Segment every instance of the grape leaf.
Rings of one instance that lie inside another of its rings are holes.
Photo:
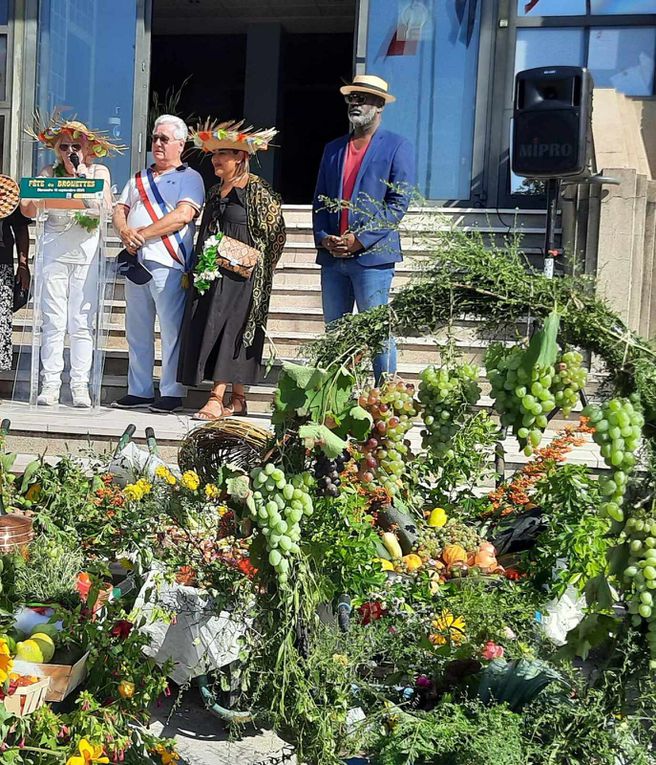
[[[366,411],[363,407],[357,405],[350,408],[346,414],[339,420],[339,427],[334,430],[340,437],[345,438],[350,434],[358,441],[363,441],[367,437],[373,426],[373,419],[370,413]]]
[[[356,379],[342,366],[329,374],[325,372],[323,380],[310,391],[308,391],[305,413],[309,415],[313,421],[323,423],[328,416],[332,417],[335,421],[340,421],[351,404],[352,391]]]
[[[311,449],[317,446],[325,453],[328,458],[333,459],[339,456],[347,447],[347,442],[342,439],[330,430],[324,425],[311,423],[304,425],[299,428],[299,437],[304,440],[304,444],[306,448]]]

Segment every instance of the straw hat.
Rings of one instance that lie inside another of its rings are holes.
[[[91,130],[83,123],[77,120],[63,120],[56,114],[44,121],[37,114],[34,127],[25,130],[33,139],[40,142],[48,148],[54,149],[58,141],[63,135],[68,134],[72,140],[78,139],[83,136],[87,139],[92,152],[98,159],[113,153],[122,153],[127,147],[112,142],[104,132]]]
[[[383,79],[377,76],[363,74],[354,76],[352,83],[346,84],[340,88],[340,92],[345,95],[356,92],[360,92],[379,96],[384,99],[386,103],[391,103],[396,100],[395,96],[390,94],[388,83]]]
[[[203,124],[190,130],[190,137],[196,148],[204,152],[211,152],[221,149],[230,149],[247,152],[252,155],[261,150],[267,150],[271,141],[278,131],[274,128],[255,130],[252,126],[243,128],[244,121],[237,122],[229,121],[219,123],[208,120]]]

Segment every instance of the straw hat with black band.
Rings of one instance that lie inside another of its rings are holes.
[[[340,88],[340,92],[344,95],[348,95],[352,93],[365,93],[378,96],[384,99],[386,104],[395,102],[396,98],[389,93],[389,87],[387,82],[383,79],[375,75],[370,75],[362,74],[354,77],[352,82],[346,84]]]

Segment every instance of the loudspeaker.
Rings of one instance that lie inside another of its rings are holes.
[[[554,66],[527,70],[517,73],[515,81],[514,115],[512,142],[512,169],[515,175],[532,178],[557,178],[584,175],[589,166],[591,155],[591,125],[593,80],[587,69],[578,67]]]

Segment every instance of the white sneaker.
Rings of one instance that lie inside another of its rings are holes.
[[[71,387],[73,406],[77,408],[91,408],[91,401],[87,386],[84,385]]]
[[[45,384],[42,388],[42,390],[37,399],[37,404],[44,406],[53,406],[59,404],[60,386],[55,384]]]

